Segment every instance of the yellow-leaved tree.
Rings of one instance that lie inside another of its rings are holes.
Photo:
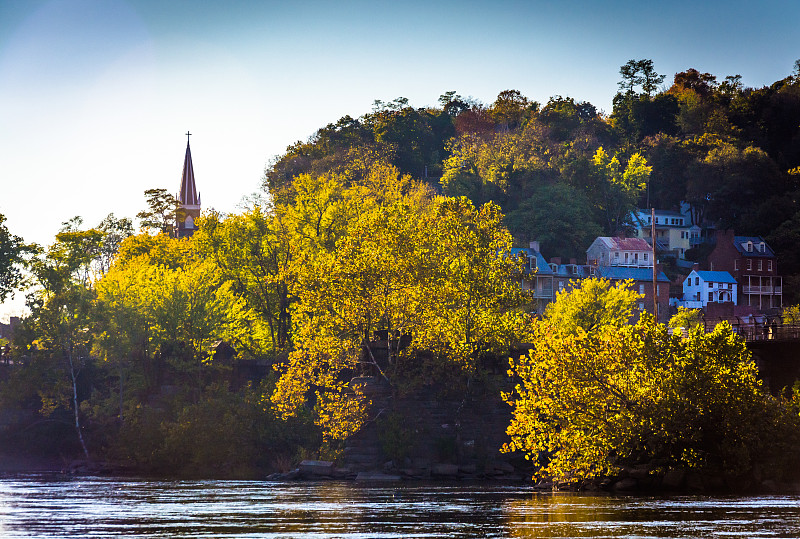
[[[473,371],[481,352],[506,348],[525,327],[526,316],[515,308],[522,304],[522,293],[514,280],[519,274],[518,261],[505,255],[511,246],[509,234],[501,227],[501,214],[495,205],[476,208],[467,200],[433,196],[427,187],[400,175],[392,166],[374,166],[362,183],[332,189],[328,177],[325,191],[341,193],[335,202],[328,201],[326,212],[302,199],[285,212],[297,221],[306,245],[294,262],[293,349],[283,369],[271,402],[285,415],[295,414],[313,396],[318,422],[328,440],[342,440],[355,432],[366,422],[370,401],[350,380],[361,375],[371,376],[394,388],[418,374],[445,364],[467,373]],[[310,241],[318,234],[315,222],[338,223],[337,233],[326,241]],[[381,334],[389,349],[378,353],[376,344]],[[307,219],[317,214],[317,221]]]
[[[789,406],[772,398],[762,388],[755,365],[743,341],[724,322],[707,334],[701,325],[690,329],[687,337],[670,333],[665,325],[655,323],[650,315],[642,312],[634,325],[627,321],[639,296],[622,284],[613,285],[606,280],[586,280],[575,290],[562,294],[533,327],[535,348],[527,355],[512,359],[510,374],[519,380],[514,390],[503,397],[514,408],[506,451],[521,450],[540,465],[537,476],[574,483],[618,472],[622,467],[647,464],[653,473],[663,473],[670,468],[681,468],[734,476],[745,475],[760,467],[762,473],[778,475],[797,465],[797,452],[789,450],[800,438],[800,422]]]

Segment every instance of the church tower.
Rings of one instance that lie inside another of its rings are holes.
[[[177,237],[188,237],[192,235],[197,228],[195,221],[200,217],[201,205],[200,197],[196,188],[189,142],[189,137],[191,134],[187,131],[187,145],[179,195],[178,194],[179,206],[179,210],[177,218]]]

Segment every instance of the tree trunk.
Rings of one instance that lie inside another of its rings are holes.
[[[75,369],[71,349],[67,354],[69,363],[72,386],[73,396],[74,421],[77,434],[84,454],[87,461],[91,461],[86,444],[82,433],[79,414],[79,406],[77,392],[77,374]]]

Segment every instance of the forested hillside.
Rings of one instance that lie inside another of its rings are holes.
[[[387,161],[404,173],[431,184],[445,195],[464,195],[477,205],[490,200],[500,205],[517,244],[539,239],[544,255],[582,258],[591,240],[599,234],[611,235],[625,229],[628,211],[637,206],[676,210],[681,201],[690,203],[695,224],[731,228],[738,234],[764,236],[779,256],[779,270],[786,278],[787,301],[796,302],[800,279],[800,205],[800,62],[791,75],[764,88],[744,88],[739,75],[720,76],[691,69],[675,74],[670,84],[648,60],[631,61],[621,67],[619,87],[610,115],[600,114],[592,103],[556,96],[541,104],[514,90],[502,91],[491,105],[466,99],[451,90],[439,97],[439,107],[415,108],[404,98],[374,104],[373,111],[358,118],[345,117],[318,130],[308,141],[294,144],[268,167],[263,186],[278,199],[292,196],[292,178],[301,173],[334,172],[354,182],[362,178],[372,162]]]
[[[545,327],[535,321],[529,292],[520,288],[524,261],[509,255],[513,245],[539,240],[545,255],[582,258],[594,237],[625,232],[634,207],[676,208],[682,200],[690,204],[696,224],[764,236],[779,255],[785,304],[797,303],[800,273],[800,61],[792,75],[764,89],[744,88],[738,76],[723,79],[691,69],[675,75],[668,88],[649,60],[622,65],[620,86],[611,115],[600,114],[592,104],[558,96],[541,105],[514,90],[504,91],[488,106],[446,91],[435,108],[413,108],[405,98],[375,103],[373,111],[358,118],[346,117],[317,131],[308,141],[296,143],[266,168],[262,193],[238,214],[204,213],[192,237],[176,238],[181,206],[164,188],[145,191],[148,209],[138,214],[141,230],[134,235],[132,220],[111,215],[95,227],[85,228],[80,217],[66,221],[49,248],[26,244],[0,225],[4,264],[0,264],[0,299],[27,279],[29,311],[4,345],[0,371],[0,453],[104,461],[141,473],[257,477],[267,471],[286,471],[305,458],[333,458],[343,453],[345,441],[367,424],[389,433],[397,456],[420,436],[386,410],[375,410],[368,390],[372,384],[394,399],[416,394],[457,403],[453,409],[467,414],[472,397],[499,399],[514,387],[507,375],[509,356],[524,354]],[[747,365],[745,387],[771,410],[785,406],[761,393],[742,343],[728,330],[723,339],[738,346],[730,361]],[[590,328],[575,338],[611,350]],[[639,329],[678,343],[664,327]],[[599,337],[622,335],[615,325]],[[607,306],[590,304],[586,309],[606,313]],[[452,450],[457,434],[441,443]],[[691,395],[686,410],[700,409]],[[683,361],[684,352],[663,357]],[[459,417],[438,424],[459,425]]]

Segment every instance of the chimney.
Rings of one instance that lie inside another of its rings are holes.
[[[577,264],[577,259],[575,258],[570,258],[570,264],[575,265]]]
[[[700,267],[699,263],[694,263],[692,266],[691,270],[694,271],[700,271]]]
[[[735,235],[734,231],[730,229],[725,230],[717,230],[716,233],[717,244],[721,244],[721,242],[726,242],[732,244],[734,243]]]
[[[562,262],[561,258],[559,257],[551,257],[550,262],[550,263],[555,264],[560,266]]]
[[[540,245],[539,241],[530,241],[529,245],[531,250],[538,253],[540,252]]]

